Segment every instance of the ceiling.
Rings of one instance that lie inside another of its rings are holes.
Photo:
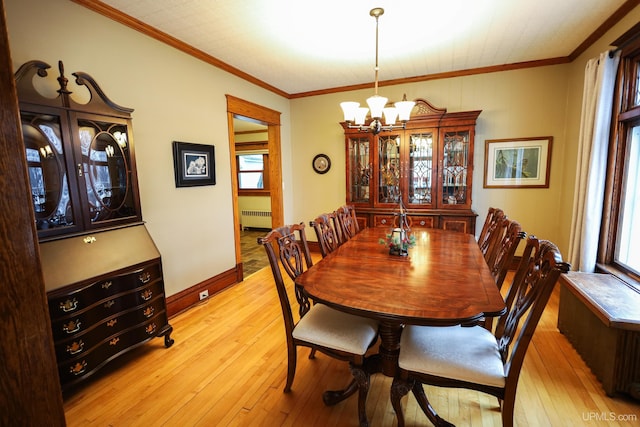
[[[383,81],[412,78],[534,61],[566,62],[596,30],[622,6],[637,5],[637,0],[347,0],[304,1],[300,0],[101,0],[106,4],[181,42],[230,67],[231,71],[247,75],[289,96],[347,88],[373,82],[375,58],[375,19],[368,14],[373,7],[384,7],[385,13],[379,20],[379,80]],[[115,18],[125,23],[132,20],[117,13]],[[75,0],[91,8],[94,0]]]

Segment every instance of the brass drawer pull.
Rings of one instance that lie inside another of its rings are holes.
[[[76,321],[71,321],[63,325],[63,331],[67,333],[67,334],[71,334],[76,332],[80,330],[81,322],[78,320],[74,320]]]
[[[79,375],[85,372],[87,365],[86,361],[84,359],[82,362],[78,362],[70,367],[70,368],[69,372],[74,375]]]
[[[106,324],[107,326],[112,327],[116,325],[118,321],[116,320],[118,319],[113,319],[109,321]]]
[[[104,282],[101,287],[102,287],[102,289],[108,290],[113,284],[113,282],[111,281],[106,281],[108,282]]]
[[[60,309],[64,312],[70,312],[76,310],[78,305],[78,301],[74,298],[73,300],[67,300],[64,302],[60,302],[60,306],[59,304]]]
[[[115,303],[114,300],[109,300],[103,304],[103,307],[107,309],[111,308]]]
[[[155,333],[156,329],[156,324],[154,323],[150,323],[145,329],[146,333],[150,335]]]
[[[93,236],[86,236],[83,240],[84,243],[89,244],[95,243],[98,240]]]
[[[150,300],[153,294],[153,293],[151,290],[147,289],[145,291],[141,293],[141,298],[146,301]]]
[[[148,272],[144,272],[139,275],[139,281],[144,284],[150,281],[151,277],[151,274]]]
[[[73,355],[82,352],[84,348],[84,342],[81,340],[77,341],[74,341],[71,345],[67,345],[66,350],[70,355]]]
[[[120,339],[121,338],[117,337],[109,341],[109,345],[113,346],[117,345]]]
[[[144,316],[147,318],[149,318],[153,316],[155,310],[153,306],[148,306],[150,307],[145,308],[143,312]]]

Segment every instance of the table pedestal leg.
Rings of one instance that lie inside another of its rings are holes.
[[[344,390],[328,391],[323,392],[323,402],[328,406],[332,406],[340,402],[359,391],[359,411],[360,427],[367,427],[368,423],[366,417],[365,407],[366,399],[370,383],[370,376],[371,374],[380,372],[387,376],[393,377],[396,375],[399,352],[400,337],[402,330],[402,325],[391,323],[381,323],[379,327],[379,335],[381,340],[378,353],[366,358],[362,367],[358,367],[350,365],[351,372],[354,378],[348,386]]]
[[[398,359],[400,348],[400,338],[402,330],[402,324],[381,322],[379,326],[379,333],[381,341],[379,349],[380,361],[381,365],[378,372],[382,372],[385,376],[394,377],[396,374],[398,363]]]
[[[404,380],[396,377],[392,383],[391,392],[391,400],[396,416],[399,427],[404,427],[404,419],[400,399],[410,391],[412,391],[419,405],[432,424],[437,427],[455,427],[455,425],[450,423],[439,416],[430,403],[421,384],[411,379]]]
[[[366,415],[366,399],[370,384],[370,375],[364,368],[353,366],[355,365],[350,364],[350,370],[354,378],[346,389],[338,391],[327,391],[323,393],[323,402],[328,406],[334,405],[352,395],[359,390],[358,407],[359,423],[360,427],[368,427],[368,421]]]

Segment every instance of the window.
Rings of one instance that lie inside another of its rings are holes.
[[[237,154],[238,185],[239,193],[247,195],[254,193],[258,195],[264,195],[269,193],[268,154],[253,153],[249,154]]]
[[[612,137],[610,148],[606,199],[612,202],[605,206],[600,253],[601,269],[614,273],[631,283],[640,287],[640,240],[636,237],[640,235],[640,51],[640,25],[637,25],[615,42],[622,52],[616,90],[616,97]]]
[[[640,240],[636,237],[640,236],[640,194],[637,193],[640,189],[640,124],[636,123],[629,131],[627,149],[625,155],[625,160],[622,189],[622,195],[619,208],[620,212],[619,224],[617,228],[618,233],[614,260],[640,276]]]

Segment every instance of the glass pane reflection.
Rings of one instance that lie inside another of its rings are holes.
[[[21,112],[22,127],[30,184],[37,229],[42,230],[71,226],[75,224],[70,197],[62,141],[60,120],[57,116],[25,112]]]

